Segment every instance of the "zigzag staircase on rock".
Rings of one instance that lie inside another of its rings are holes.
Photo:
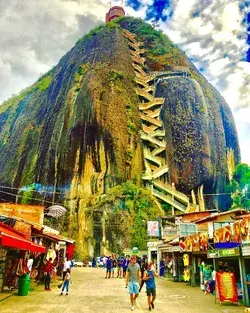
[[[136,40],[136,35],[126,30],[123,30],[123,34],[127,38],[132,60],[133,67],[135,72],[137,85],[136,92],[140,99],[139,107],[142,124],[142,130],[140,136],[142,141],[144,158],[145,172],[143,173],[142,178],[147,186],[151,188],[153,195],[159,200],[158,203],[166,203],[170,205],[175,209],[182,212],[187,212],[189,205],[189,198],[184,194],[176,190],[169,185],[168,176],[169,167],[166,161],[166,151],[165,132],[163,123],[160,117],[161,108],[164,103],[164,98],[158,98],[154,96],[155,92],[155,84],[154,86],[155,75],[148,75],[145,71],[145,58],[141,56],[144,54],[143,43]]]

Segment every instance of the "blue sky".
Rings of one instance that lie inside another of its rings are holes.
[[[235,119],[239,137],[242,157],[242,161],[250,164],[250,24],[250,1],[236,0],[124,0],[126,15],[142,18],[165,32],[173,42],[179,46],[202,73],[220,92],[232,109]],[[43,74],[56,64],[62,56],[74,46],[75,42],[92,28],[104,22],[105,14],[109,8],[108,0],[41,0],[31,1],[9,0],[0,2],[0,103],[33,83]],[[122,1],[114,0],[111,5],[120,5]]]

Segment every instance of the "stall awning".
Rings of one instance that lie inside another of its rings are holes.
[[[20,236],[16,235],[17,234],[12,235],[1,232],[1,244],[4,246],[15,248],[21,250],[29,250],[31,243]]]
[[[43,246],[36,244],[32,242],[31,246],[29,250],[32,252],[37,252],[35,253],[41,252],[39,253],[44,253],[46,252],[46,248]]]
[[[15,230],[8,226],[2,223],[0,223],[0,244],[7,247],[13,248],[19,250],[29,250],[33,252],[36,252],[45,253],[46,249],[45,247],[41,246],[40,246],[25,238]]]

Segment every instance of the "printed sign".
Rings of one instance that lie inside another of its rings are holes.
[[[147,224],[147,230],[148,236],[150,236],[159,237],[159,222],[157,221],[148,221]]]
[[[218,251],[218,257],[226,257],[235,256],[239,256],[240,254],[239,248],[231,248],[227,249],[220,249],[216,250]]]
[[[219,298],[221,302],[227,301],[232,302],[238,302],[238,298],[237,291],[235,276],[233,272],[217,272],[216,275],[216,282],[217,282]]]
[[[249,218],[243,218],[242,220],[234,222],[230,227],[230,225],[222,227],[214,231],[213,235],[214,239],[214,243],[220,243],[233,242],[235,243],[250,242],[250,238],[249,231],[250,230],[249,223]]]

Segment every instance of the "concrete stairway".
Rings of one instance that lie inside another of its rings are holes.
[[[187,196],[176,190],[167,184],[169,167],[166,161],[166,149],[165,132],[162,121],[160,117],[161,108],[164,103],[164,98],[157,98],[154,96],[155,90],[155,82],[156,74],[152,75],[147,73],[147,69],[145,65],[145,59],[143,56],[145,52],[142,42],[137,42],[136,35],[131,33],[127,30],[123,30],[124,35],[128,40],[128,45],[131,53],[131,57],[136,77],[136,82],[138,86],[135,90],[141,101],[139,104],[139,108],[141,112],[142,130],[140,136],[143,144],[143,148],[145,171],[142,175],[142,179],[151,187],[152,193],[160,202],[167,203],[177,210],[185,213],[189,205],[189,200]]]

